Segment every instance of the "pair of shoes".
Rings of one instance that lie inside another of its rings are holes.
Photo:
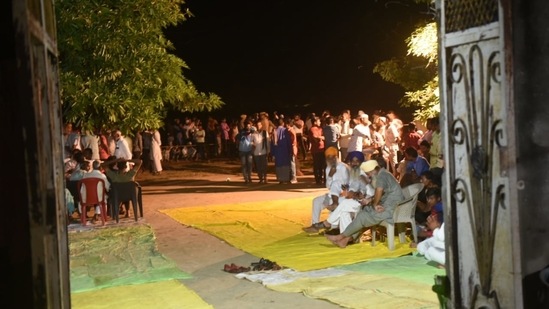
[[[323,222],[317,222],[319,223],[315,223],[308,227],[303,228],[303,232],[304,231],[309,234],[318,233],[322,230],[326,229],[326,227]]]
[[[225,272],[234,273],[239,273],[251,271],[249,270],[252,268],[248,267],[239,266],[233,263],[229,264],[225,264],[223,269]]]
[[[297,179],[293,179],[289,182],[292,184],[296,184],[298,182]]]
[[[261,258],[259,262],[255,263],[251,263],[251,267],[252,266],[254,271],[274,270],[279,270],[283,268],[280,266],[275,262],[271,261],[267,259]]]

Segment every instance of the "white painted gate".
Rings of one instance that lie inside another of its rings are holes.
[[[512,254],[518,250],[518,243],[514,241],[513,221],[516,203],[510,203],[509,168],[509,128],[513,126],[512,114],[508,112],[507,85],[503,32],[502,10],[498,0],[438,0],[440,21],[441,131],[443,136],[445,173],[444,177],[446,237],[447,243],[447,270],[450,286],[450,306],[456,308],[522,308],[520,277],[520,255]]]

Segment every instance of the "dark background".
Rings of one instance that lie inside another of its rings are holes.
[[[399,108],[398,102],[405,92],[400,86],[383,81],[379,75],[372,72],[376,63],[406,54],[405,40],[420,22],[433,18],[428,13],[428,5],[416,5],[413,1],[339,0],[231,0],[187,0],[185,6],[195,15],[180,25],[166,31],[167,38],[173,42],[176,49],[174,53],[186,61],[190,69],[184,72],[185,76],[194,82],[199,91],[217,93],[227,105],[213,114],[233,118],[243,113],[248,114],[263,111],[270,113],[277,111],[284,114],[320,112],[326,109],[337,115],[344,109],[350,109],[354,115],[360,108],[369,114],[376,109],[388,110],[393,109],[405,120],[411,120],[412,109]],[[171,117],[180,115],[171,111]]]

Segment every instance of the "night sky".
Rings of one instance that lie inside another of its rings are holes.
[[[314,112],[319,113],[326,109],[337,115],[347,107],[355,114],[360,108],[369,113],[376,109],[393,109],[400,113],[403,119],[411,117],[411,110],[398,108],[398,100],[405,94],[401,87],[384,81],[371,71],[377,62],[404,55],[406,51],[405,39],[419,22],[429,19],[426,5],[416,5],[411,1],[353,0],[187,0],[186,5],[195,16],[175,28],[171,28],[166,31],[167,38],[173,42],[176,48],[174,53],[181,57],[191,68],[183,73],[203,92],[217,93],[227,105],[216,114],[229,116],[262,111],[290,114]]]

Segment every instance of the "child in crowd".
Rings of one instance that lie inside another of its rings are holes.
[[[439,187],[434,187],[427,189],[426,194],[427,202],[427,206],[430,211],[430,215],[427,219],[427,226],[418,225],[418,239],[424,239],[433,236],[433,229],[429,228],[428,222],[434,219],[441,224],[443,223],[443,207],[441,197],[441,191]]]

